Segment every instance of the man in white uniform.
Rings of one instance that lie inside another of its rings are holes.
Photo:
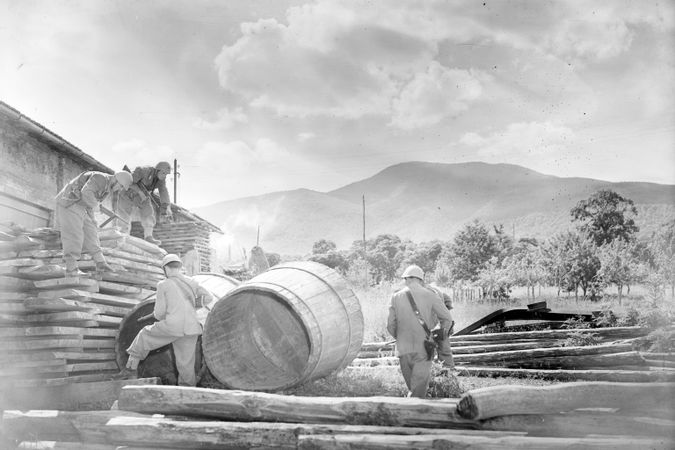
[[[202,304],[209,304],[213,299],[212,294],[202,287],[195,281],[181,273],[182,262],[176,254],[167,254],[161,264],[168,279],[159,282],[157,286],[157,298],[155,304],[154,315],[159,321],[141,329],[127,351],[129,357],[125,368],[113,378],[120,379],[137,378],[137,370],[139,362],[147,357],[150,351],[169,344],[173,345],[178,373],[178,385],[187,386],[195,386],[197,381],[194,367],[196,346],[198,336],[202,334],[202,328],[196,314],[199,297]]]

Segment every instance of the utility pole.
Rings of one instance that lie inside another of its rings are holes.
[[[174,165],[173,169],[174,177],[174,204],[177,204],[177,188],[178,176],[179,178],[177,159],[174,159]]]

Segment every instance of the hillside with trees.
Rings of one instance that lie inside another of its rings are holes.
[[[311,252],[313,244],[322,239],[331,241],[340,249],[346,249],[363,235],[363,196],[366,204],[366,237],[372,239],[380,235],[393,235],[416,242],[446,241],[477,220],[491,230],[494,225],[502,228],[500,233],[516,239],[533,238],[542,241],[575,228],[570,221],[570,209],[599,190],[610,190],[632,201],[637,213],[635,220],[639,237],[648,237],[659,229],[660,225],[675,218],[675,186],[635,182],[614,183],[600,180],[576,178],[561,178],[542,174],[516,165],[476,163],[450,164],[411,162],[392,166],[369,178],[333,191],[323,193],[305,189],[281,192],[223,202],[194,210],[200,215],[221,227],[231,239],[234,249],[249,248],[256,244],[258,227],[261,231],[261,245],[265,250],[286,255],[304,255]]]

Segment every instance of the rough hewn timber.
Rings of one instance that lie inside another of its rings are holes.
[[[481,420],[499,416],[521,414],[551,414],[583,408],[600,407],[648,411],[652,408],[671,404],[675,391],[675,383],[633,383],[588,382],[564,384],[551,386],[493,386],[470,391],[462,396],[457,407],[459,414],[466,419]]]
[[[244,420],[311,423],[339,423],[371,425],[441,427],[450,428],[472,428],[474,423],[461,418],[456,413],[456,400],[429,400],[389,397],[360,397],[355,398],[333,397],[299,397],[243,391],[236,391],[170,386],[129,386],[121,390],[118,405],[120,409],[143,413],[158,413],[220,418],[230,420]]]

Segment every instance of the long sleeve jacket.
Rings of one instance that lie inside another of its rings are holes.
[[[56,196],[57,202],[62,206],[69,207],[75,204],[79,204],[86,209],[94,209],[110,194],[114,179],[114,175],[93,171],[82,173],[68,183]]]
[[[165,180],[161,179],[157,176],[158,170],[151,166],[140,166],[135,168],[132,174],[133,181],[132,188],[138,191],[141,198],[145,197],[143,190],[138,188],[139,184],[143,186],[147,192],[151,194],[156,188],[158,191],[161,205],[168,205],[170,202],[170,197]]]
[[[421,316],[430,330],[439,320],[443,328],[448,328],[452,320],[450,313],[437,293],[421,285],[413,285],[397,292],[392,296],[390,306],[387,325],[387,329],[397,341],[397,349],[399,354],[417,353],[426,354],[423,343],[426,338],[426,334],[411,306],[406,293],[409,289],[412,294]]]
[[[158,283],[157,288],[157,296],[153,315],[160,321],[154,325],[169,334],[177,336],[198,335],[203,331],[196,313],[196,298],[202,295],[209,299],[213,299],[212,294],[188,277],[181,275],[170,277]]]

